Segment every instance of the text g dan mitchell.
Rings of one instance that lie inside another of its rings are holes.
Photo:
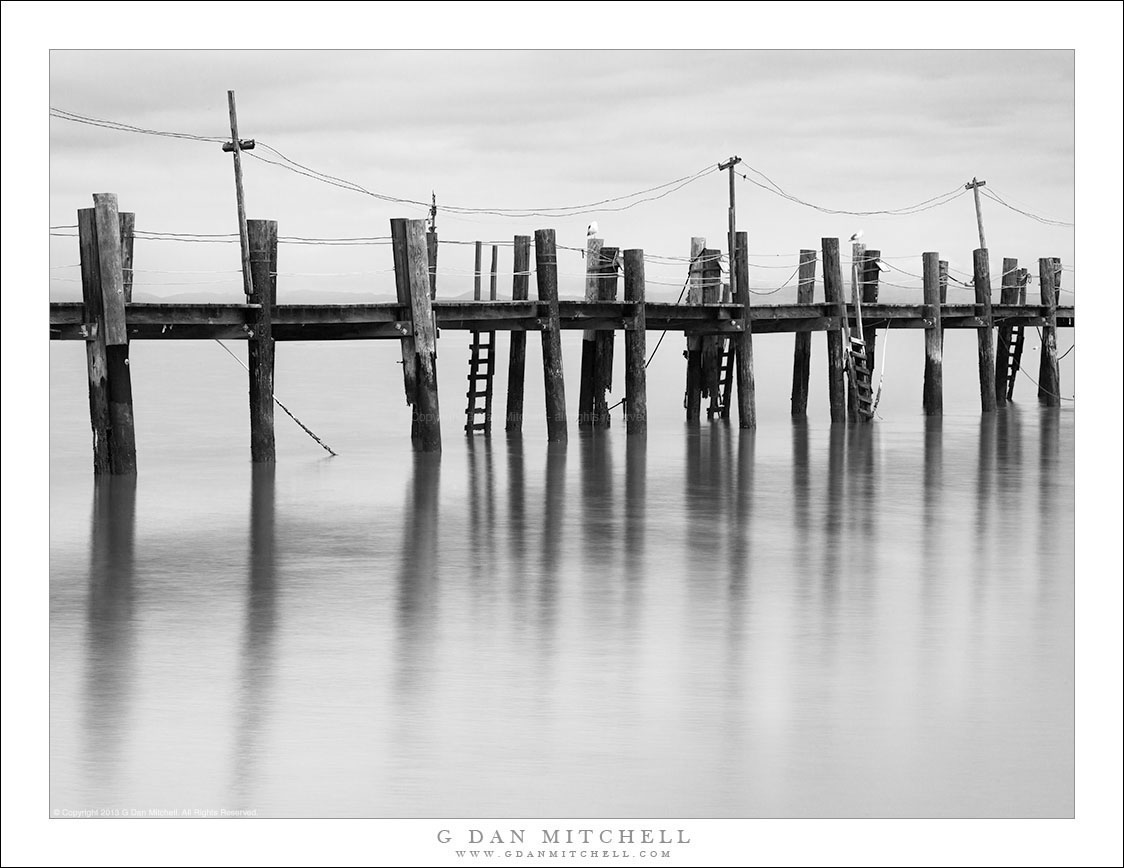
[[[536,837],[541,834],[541,839],[537,843],[548,844],[688,844],[692,841],[683,829],[541,829],[532,833],[531,842],[536,843]],[[454,834],[452,830],[442,829],[437,834],[437,840],[442,843],[489,844],[526,844],[527,829],[486,830],[467,829]]]

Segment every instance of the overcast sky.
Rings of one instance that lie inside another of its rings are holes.
[[[1052,219],[1074,221],[1074,55],[1072,51],[176,51],[52,51],[49,104],[58,109],[147,128],[228,137],[226,90],[236,90],[241,136],[269,144],[299,163],[392,196],[474,208],[549,209],[618,197],[696,173],[734,154],[800,199],[829,209],[863,211],[902,208],[957,189],[975,175],[1017,207]],[[51,225],[71,225],[94,191],[116,191],[122,209],[137,212],[137,228],[165,232],[227,233],[237,231],[231,158],[217,144],[122,133],[52,118],[50,125]],[[907,272],[920,273],[920,252],[933,249],[967,272],[978,239],[971,194],[912,217],[831,215],[791,202],[738,178],[738,228],[748,232],[754,285],[770,288],[788,278],[800,247],[819,247],[819,238],[865,231],[864,239]],[[727,177],[716,171],[663,198],[618,211],[521,218],[438,213],[439,235],[447,240],[501,240],[553,226],[561,244],[583,245],[587,222],[596,219],[606,244],[667,256],[686,256],[693,234],[725,249]],[[247,159],[244,183],[249,216],[278,220],[281,235],[324,237],[385,236],[394,216],[422,217],[425,209],[382,201]],[[288,288],[391,293],[389,247],[284,246],[280,254],[280,301]],[[1037,256],[1057,255],[1073,266],[1073,229],[1041,224],[985,198],[985,228],[996,274],[1002,256],[1016,256],[1035,273]],[[239,268],[236,244],[138,243],[136,268],[156,272],[229,272]],[[237,273],[136,274],[137,288],[157,295],[211,289],[237,301],[240,285]],[[78,296],[76,238],[51,239],[52,297]],[[442,246],[440,288],[452,295],[469,287],[472,247]],[[649,264],[652,290],[675,293],[684,266]],[[563,294],[580,294],[581,258],[562,252]],[[914,287],[918,280],[897,272],[884,280]],[[500,268],[510,270],[510,250],[503,250]]]

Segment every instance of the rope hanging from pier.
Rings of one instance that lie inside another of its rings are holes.
[[[338,455],[333,449],[309,428],[297,417],[289,409],[276,395],[271,392],[271,397],[276,404],[307,434],[322,448],[334,457]],[[215,342],[246,370],[250,370],[220,339],[215,339]]]

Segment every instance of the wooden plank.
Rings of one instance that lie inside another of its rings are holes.
[[[741,304],[744,311],[742,333],[731,339],[736,342],[735,365],[737,384],[739,428],[744,429],[756,429],[755,383],[753,359],[753,332],[750,308],[750,294],[748,251],[748,236],[746,232],[735,232],[735,260],[731,267],[734,274],[735,301]]]
[[[996,411],[996,390],[994,340],[992,315],[989,252],[986,248],[977,248],[973,254],[974,273],[973,277],[977,314],[984,323],[977,331],[979,380],[982,412]]]
[[[119,218],[122,270],[122,285],[124,301],[128,305],[132,300],[134,246],[135,236],[135,214],[131,212],[119,212]]]
[[[411,314],[414,337],[416,376],[416,401],[412,420],[415,424],[412,439],[416,450],[426,452],[441,452],[441,432],[437,380],[436,351],[436,329],[431,305],[425,220],[406,220],[404,230],[406,246]]]
[[[535,232],[536,270],[538,299],[547,304],[547,314],[542,335],[542,346],[547,429],[548,442],[566,442],[568,438],[566,420],[565,393],[558,310],[557,260],[555,233],[554,229],[540,229]]]
[[[600,330],[595,333],[593,375],[593,428],[610,428],[610,418],[608,409],[607,394],[612,388],[615,330]],[[597,285],[598,289],[598,302],[617,302],[618,278],[619,249],[615,247],[602,247]]]
[[[938,253],[926,251],[923,255],[923,291],[930,324],[925,335],[925,362],[923,388],[923,410],[926,416],[943,416],[943,333],[941,321],[941,266]]]
[[[846,410],[844,384],[844,351],[842,331],[827,331],[828,371],[828,389],[830,418],[832,423],[841,423],[846,421]],[[833,306],[839,317],[845,317],[846,313],[843,301],[843,288],[838,238],[825,238],[821,240],[822,247],[825,300],[828,304]]]
[[[800,332],[795,336],[791,401],[791,413],[793,417],[806,418],[810,373],[811,332]],[[800,305],[812,305],[814,298],[814,287],[817,252],[811,249],[801,249],[799,256],[799,270],[797,300]]]
[[[646,376],[647,351],[646,346],[645,296],[646,292],[644,258],[643,249],[629,249],[624,252],[624,301],[636,305],[636,326],[625,334],[625,411],[626,431],[628,435],[644,435],[647,431]]]
[[[512,331],[510,335],[508,377],[508,390],[505,429],[510,434],[521,433],[523,417],[526,341],[526,333],[522,331]],[[530,237],[517,235],[514,239],[513,278],[513,286],[512,295],[513,301],[523,301],[529,298]]]
[[[1049,407],[1060,407],[1061,401],[1059,364],[1057,356],[1056,333],[1057,328],[1056,315],[1058,297],[1057,282],[1060,275],[1060,260],[1055,258],[1040,258],[1039,263],[1039,281],[1042,305],[1045,309],[1045,314],[1047,323],[1042,329],[1039,386],[1038,395],[1040,402]]]
[[[687,359],[685,404],[686,418],[689,423],[699,423],[701,410],[702,375],[701,362],[701,334],[687,333]],[[690,244],[690,258],[687,301],[688,305],[702,305],[703,291],[704,267],[703,261],[706,241],[704,237],[692,237]]]
[[[1012,359],[1013,348],[1012,344],[1013,328],[1004,318],[996,316],[994,321],[999,324],[997,330],[995,365],[996,404],[998,408],[1006,404],[1009,390],[1008,376]],[[1001,288],[1000,303],[1009,305],[1018,303],[1018,259],[1004,258],[1001,277]]]
[[[278,230],[276,221],[264,220],[247,220],[247,228],[253,293],[249,298],[250,303],[257,305],[253,312],[252,326],[248,348],[251,462],[258,464],[275,462],[274,394],[275,347],[272,332],[272,308],[276,301],[277,241]]]
[[[585,430],[593,427],[595,419],[594,401],[596,354],[596,330],[588,329],[583,332],[580,379],[579,384],[578,419],[579,430]],[[603,240],[595,236],[589,236],[586,241],[585,260],[585,301],[591,303],[598,301]]]
[[[78,222],[81,278],[84,302],[82,316],[84,322],[93,324],[92,337],[86,340],[89,402],[95,476],[110,473],[109,446],[110,431],[108,400],[106,349],[104,336],[96,219],[94,208],[78,210]]]
[[[391,219],[392,254],[395,277],[396,296],[399,304],[404,310],[405,316],[409,318],[410,298],[406,241],[406,220],[401,218]],[[416,402],[416,367],[414,361],[416,353],[412,330],[407,334],[402,334],[400,350],[406,402],[408,406],[414,406]],[[400,317],[395,313],[395,320]],[[282,312],[277,310],[279,317]]]

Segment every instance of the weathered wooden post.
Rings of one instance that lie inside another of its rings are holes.
[[[391,219],[392,250],[397,302],[403,310],[398,316],[407,322],[412,318],[411,307],[405,221]],[[417,438],[416,387],[415,342],[412,330],[406,328],[400,340],[406,404],[415,410],[412,414],[412,440]]]
[[[278,244],[277,221],[259,220],[247,220],[247,226],[253,294],[247,300],[249,304],[259,306],[250,312],[248,351],[251,455],[252,463],[275,463],[274,394],[275,348],[271,327],[272,310],[276,302],[276,279]]]
[[[842,328],[843,319],[846,315],[843,299],[843,289],[838,238],[823,238],[821,242],[822,246],[825,301],[833,306],[833,316],[840,318],[840,327],[827,329],[828,371],[828,387],[831,423],[846,422],[846,403],[844,385],[844,352]]]
[[[597,330],[595,334],[593,376],[593,428],[610,428],[610,419],[606,394],[611,391],[615,334],[614,330]],[[618,281],[619,249],[615,247],[602,247],[600,252],[601,260],[597,282],[597,301],[616,301],[618,293],[617,286]]]
[[[1056,336],[1057,280],[1060,270],[1060,260],[1053,258],[1039,258],[1039,281],[1045,324],[1042,330],[1039,385],[1038,396],[1041,403],[1051,407],[1057,407],[1061,405],[1059,364],[1057,356]]]
[[[429,268],[430,296],[432,300],[436,298],[437,279],[438,241],[437,231],[434,224],[426,233],[428,268]],[[435,215],[436,209],[434,205],[433,215]]]
[[[864,267],[860,274],[861,300],[863,304],[877,304],[879,295],[880,271],[879,267],[880,255],[880,250],[872,249],[867,249],[865,254]],[[877,330],[873,325],[864,324],[867,357],[873,379],[876,368],[875,352],[876,348]]]
[[[743,329],[732,338],[736,341],[736,363],[739,427],[743,429],[754,429],[756,424],[755,387],[753,360],[753,351],[748,254],[748,233],[736,231],[735,262],[731,265],[735,276],[734,285],[736,294],[735,303],[742,306]]]
[[[794,354],[791,399],[791,416],[801,418],[806,417],[810,372],[811,332],[796,332],[794,344]],[[814,299],[815,270],[817,251],[809,249],[801,249],[799,256],[799,270],[797,300],[798,304],[811,304]]]
[[[866,244],[855,240],[852,244],[851,263],[851,293],[856,321],[852,337],[857,336],[859,340],[864,340],[861,325],[861,283],[865,266]],[[857,381],[854,371],[856,364],[854,343],[844,347],[853,373],[847,380],[847,413],[849,422],[857,422],[859,418],[859,403]]]
[[[701,335],[687,333],[687,362],[685,403],[686,419],[689,423],[698,423],[700,418],[702,381],[701,356]],[[702,303],[703,287],[703,259],[706,240],[701,237],[692,237],[690,248],[689,284],[687,299],[688,305],[697,305]]]
[[[548,442],[566,442],[568,438],[566,419],[565,393],[560,335],[560,324],[558,300],[556,238],[554,229],[540,229],[535,232],[536,271],[538,299],[547,305],[547,313],[542,332],[542,345]]]
[[[925,414],[931,416],[943,415],[943,361],[942,354],[943,336],[940,295],[941,285],[941,267],[938,253],[927,252],[923,254],[923,286],[926,322],[925,341],[925,361],[923,391],[923,409]]]
[[[700,397],[709,397],[707,416],[708,420],[721,413],[720,375],[722,340],[721,336],[716,334],[708,334],[701,337],[700,354],[700,363],[702,386],[702,393]],[[704,257],[702,304],[717,304],[721,297],[721,251],[717,249],[705,249]],[[733,270],[733,262],[729,266]]]
[[[430,294],[428,255],[426,239],[426,221],[395,218],[390,221],[395,257],[396,281],[400,286],[403,279],[407,290],[414,352],[412,359],[404,360],[404,367],[413,368],[414,392],[411,435],[415,450],[426,452],[441,450],[441,434],[436,361],[436,334]]]
[[[125,308],[126,300],[125,261],[129,264],[129,290],[131,296],[131,215],[125,222],[125,250],[122,245],[122,219],[118,212],[116,194],[94,194],[94,208],[78,210],[81,274],[86,319],[94,331],[86,340],[95,475],[128,475],[136,472],[136,451]]]
[[[1013,328],[1008,325],[1000,324],[997,331],[995,370],[996,402],[997,407],[1005,405],[1008,399],[1013,358]],[[1004,258],[1001,279],[1001,290],[1000,303],[1004,305],[1018,304],[1018,261],[1013,258]]]
[[[994,412],[996,407],[995,361],[990,278],[989,253],[986,248],[975,249],[973,256],[974,271],[973,280],[975,292],[975,309],[976,317],[983,322],[977,329],[978,347],[978,363],[981,403],[982,412]]]
[[[513,435],[522,432],[525,369],[526,331],[513,330],[510,334],[508,389],[505,430]],[[513,286],[512,297],[514,301],[527,301],[529,296],[530,236],[514,236],[513,272]]]
[[[597,332],[591,328],[583,331],[580,380],[579,385],[578,420],[579,429],[583,430],[593,427],[595,415],[595,394],[596,340]],[[585,300],[590,303],[598,300],[603,240],[596,236],[588,236],[586,241],[585,260],[586,269],[585,280]]]
[[[647,433],[646,380],[646,328],[645,299],[646,295],[644,258],[643,249],[632,249],[624,251],[624,300],[636,305],[632,328],[625,333],[625,357],[626,379],[625,410],[626,430],[628,435]]]

